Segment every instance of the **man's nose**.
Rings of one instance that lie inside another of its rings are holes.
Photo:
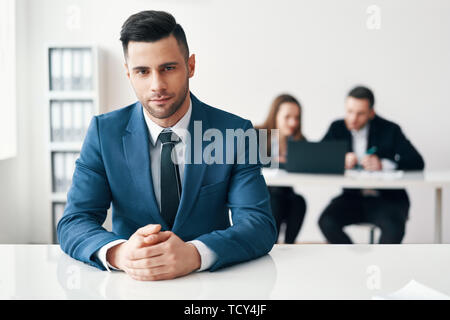
[[[158,92],[159,92],[163,91],[167,89],[167,84],[163,76],[158,72],[154,72],[150,78],[150,87],[151,91]]]
[[[357,121],[357,116],[353,115],[349,115],[348,117],[348,121],[353,124]]]

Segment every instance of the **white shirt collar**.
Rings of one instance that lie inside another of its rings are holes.
[[[368,122],[364,127],[358,130],[351,130],[352,135],[355,136],[365,137],[368,136],[369,128],[370,124]]]
[[[160,133],[165,129],[172,129],[181,139],[182,143],[186,143],[185,140],[189,124],[192,111],[192,102],[189,98],[189,106],[188,110],[182,118],[174,125],[172,127],[166,128],[160,126],[150,119],[146,113],[142,107],[142,109],[144,116],[150,135],[150,139],[153,146],[155,146]]]

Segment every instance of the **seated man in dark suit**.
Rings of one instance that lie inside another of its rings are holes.
[[[357,87],[350,91],[346,100],[346,114],[344,119],[333,122],[325,136],[323,141],[343,140],[348,142],[349,149],[345,159],[345,169],[352,169],[358,166],[370,171],[397,169],[398,170],[423,170],[424,166],[423,158],[403,133],[398,125],[375,114],[374,107],[374,96],[370,89],[363,87]],[[408,196],[405,190],[378,190],[344,189],[343,193],[331,201],[322,214],[319,220],[319,226],[329,243],[342,244],[352,243],[351,239],[343,230],[344,226],[360,223],[371,223],[381,229],[380,243],[401,243],[405,233],[405,228],[410,204]]]

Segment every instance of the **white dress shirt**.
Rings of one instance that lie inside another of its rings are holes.
[[[143,108],[143,112],[145,121],[149,130],[150,142],[149,148],[150,152],[151,168],[153,187],[156,199],[160,210],[161,210],[161,188],[160,184],[161,166],[160,168],[162,143],[158,138],[160,133],[165,129],[154,122],[148,117]],[[189,109],[183,117],[173,126],[170,129],[177,134],[181,141],[182,142],[176,144],[174,149],[175,153],[175,159],[178,165],[182,185],[184,180],[184,172],[185,156],[187,132],[192,111],[192,102],[190,101]],[[197,271],[202,271],[210,268],[210,267],[217,259],[216,254],[202,242],[198,240],[188,241],[193,244],[199,252],[201,259],[201,268]],[[97,256],[109,272],[112,269],[116,269],[106,261],[107,250],[112,247],[126,241],[125,239],[120,239],[109,243],[104,246],[97,252]]]
[[[359,130],[351,130],[352,138],[353,150],[358,160],[358,163],[361,163],[362,160],[366,155],[368,140],[369,124],[366,124],[364,127]]]
[[[369,123],[359,130],[351,130],[353,149],[354,153],[355,153],[359,164],[362,160],[366,155],[369,133],[369,129],[370,125]],[[393,161],[389,159],[381,159],[382,166],[382,170],[394,170],[397,168],[397,164]],[[371,147],[373,146],[368,146]]]
[[[360,165],[362,161],[366,154],[368,145],[369,129],[370,124],[369,123],[359,130],[351,130],[353,150],[358,160],[358,162]],[[382,170],[394,170],[398,167],[396,163],[388,159],[381,159]],[[369,189],[362,189],[361,192],[363,196],[371,197],[375,196],[375,197],[379,195],[379,192],[377,190]]]

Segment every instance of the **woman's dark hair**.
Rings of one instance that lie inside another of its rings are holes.
[[[167,12],[148,10],[131,15],[123,24],[120,36],[125,57],[127,57],[128,49],[128,45],[130,41],[143,42],[154,42],[173,35],[177,41],[181,51],[187,61],[189,57],[189,50],[185,34],[183,28],[178,24],[173,16]]]
[[[288,102],[293,103],[297,105],[300,111],[299,116],[299,126],[295,131],[292,137],[295,140],[301,140],[305,139],[305,138],[302,132],[302,127],[301,123],[302,115],[302,107],[300,103],[296,98],[289,94],[282,94],[277,96],[272,103],[267,117],[263,124],[259,126],[256,126],[256,129],[267,129],[267,142],[268,154],[270,154],[271,140],[271,129],[277,129],[276,122],[276,118],[282,104]]]
[[[374,94],[373,93],[369,88],[362,86],[358,86],[354,88],[348,93],[348,97],[353,97],[359,99],[366,99],[368,100],[370,109],[373,109],[375,102]]]

